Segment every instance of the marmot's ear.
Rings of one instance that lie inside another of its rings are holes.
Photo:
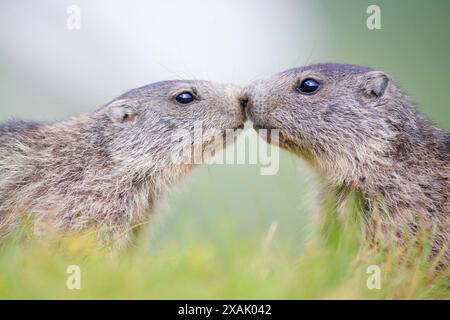
[[[107,115],[113,122],[122,124],[125,123],[133,123],[137,120],[138,114],[137,110],[136,105],[128,100],[116,100],[104,108],[104,111]]]
[[[364,97],[371,100],[376,100],[384,95],[389,84],[390,80],[388,75],[380,71],[371,71],[366,73],[365,73],[362,79],[362,83],[363,93]]]

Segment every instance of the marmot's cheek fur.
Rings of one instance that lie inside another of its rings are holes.
[[[434,248],[435,254],[447,245],[446,260],[450,261],[449,221],[450,209],[450,134],[435,126],[416,110],[412,102],[385,73],[361,66],[327,63],[292,69],[275,75],[270,79],[256,81],[245,89],[248,97],[248,114],[256,128],[280,128],[280,146],[302,156],[322,173],[332,188],[355,190],[361,193],[370,205],[374,199],[382,199],[391,214],[385,224],[408,225],[413,232],[420,226],[436,227],[438,231]],[[320,84],[315,92],[302,92],[302,86],[308,90],[307,84]],[[309,78],[315,81],[305,83]]]
[[[211,129],[217,130],[221,139],[226,129],[241,127],[246,117],[242,106],[243,94],[240,88],[230,85],[224,85],[201,81],[164,81],[129,91],[93,113],[62,122],[50,123],[37,123],[17,121],[0,125],[0,236],[11,232],[27,218],[33,223],[35,232],[42,233],[49,228],[65,232],[77,232],[89,229],[97,232],[99,240],[105,244],[122,245],[129,241],[136,227],[148,220],[167,187],[175,183],[195,166],[188,158],[174,163],[171,157],[180,145],[173,141],[173,133],[179,129],[192,134],[188,145],[198,149],[206,147],[205,141],[193,141],[199,137],[193,133],[194,127],[200,125],[204,131]],[[182,93],[182,99],[178,102],[176,97]]]

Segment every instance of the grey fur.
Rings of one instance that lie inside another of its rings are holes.
[[[192,133],[194,122],[202,121],[204,130],[212,128],[224,131],[242,126],[245,120],[245,114],[241,104],[242,90],[232,85],[223,85],[202,81],[164,81],[129,91],[93,113],[61,122],[50,123],[10,122],[0,126],[0,234],[4,235],[13,231],[23,222],[24,214],[31,216],[35,232],[42,233],[49,227],[65,232],[77,232],[89,229],[95,230],[100,241],[104,244],[113,242],[115,246],[123,245],[131,239],[134,227],[148,220],[164,191],[191,170],[195,164],[174,164],[170,156],[179,145],[171,140],[174,129],[187,129]],[[174,99],[176,94],[187,89],[194,92],[198,99],[189,105],[178,104]],[[203,149],[209,144],[193,141],[193,148]],[[215,137],[210,137],[212,145]]]
[[[256,128],[280,128],[280,146],[287,149],[304,158],[323,175],[330,187],[359,191],[369,203],[381,198],[388,209],[390,222],[394,225],[405,222],[414,229],[420,224],[438,228],[435,251],[443,249],[449,261],[450,163],[449,133],[435,126],[416,110],[409,98],[385,73],[361,66],[327,63],[293,69],[277,74],[268,80],[255,81],[245,90],[249,98],[248,115]],[[298,91],[299,82],[307,78],[317,79],[322,84],[316,94],[304,95]]]

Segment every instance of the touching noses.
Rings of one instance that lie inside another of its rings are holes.
[[[239,99],[240,106],[245,110],[247,107],[249,100],[248,96],[244,93]]]
[[[251,83],[251,84],[244,88],[243,93],[243,94],[246,98],[246,111],[248,112],[252,109],[254,109],[256,105],[260,104],[261,100],[261,94],[259,93],[265,92],[264,87],[266,83],[266,81],[262,80],[256,80]]]

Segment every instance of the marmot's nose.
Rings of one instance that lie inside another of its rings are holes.
[[[248,105],[249,99],[246,95],[243,95],[240,99],[239,97],[239,102],[241,107],[244,109],[246,109],[247,105]]]
[[[252,103],[254,99],[252,92],[249,87],[245,87],[247,88],[244,88],[244,92],[243,94],[245,98],[246,103],[245,104],[245,109],[247,110],[251,108]]]

